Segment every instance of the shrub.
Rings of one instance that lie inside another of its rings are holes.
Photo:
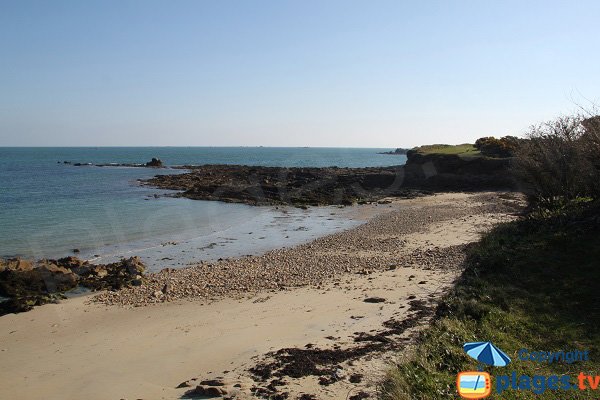
[[[600,197],[600,115],[581,121],[585,131],[582,137],[584,155],[592,167],[590,179],[590,194],[596,198]]]
[[[475,147],[483,154],[490,157],[511,157],[518,146],[520,139],[513,136],[506,136],[499,139],[492,137],[485,137],[478,139],[475,143]]]
[[[549,206],[566,203],[579,197],[587,197],[598,198],[600,186],[600,166],[598,157],[600,157],[600,136],[598,128],[600,124],[600,119],[591,119],[585,120],[582,116],[576,115],[561,118],[535,126],[531,127],[527,135],[529,140],[520,141],[515,152],[515,158],[513,162],[513,171],[522,188],[530,197],[534,204]]]

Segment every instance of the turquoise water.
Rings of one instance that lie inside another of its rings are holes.
[[[156,189],[140,186],[137,181],[161,173],[179,173],[175,170],[115,167],[77,167],[61,163],[65,161],[85,163],[143,163],[157,156],[168,166],[190,164],[238,164],[272,166],[326,166],[355,167],[396,165],[405,163],[405,156],[380,155],[376,153],[391,149],[277,148],[220,148],[176,147],[155,148],[0,148],[0,256],[18,256],[39,258],[64,256],[77,247],[84,255],[102,254],[111,246],[133,243],[155,244],[174,236],[198,237],[211,234],[259,217],[264,212],[264,208],[241,205],[167,198],[153,195],[166,193]]]

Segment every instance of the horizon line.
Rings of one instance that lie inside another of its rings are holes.
[[[391,146],[387,147],[368,147],[346,146],[275,146],[253,145],[212,145],[208,146],[194,145],[113,145],[99,145],[63,146],[57,145],[47,146],[4,145],[0,145],[0,148],[297,148],[348,149],[397,149],[399,148],[410,149],[418,146],[408,147]]]

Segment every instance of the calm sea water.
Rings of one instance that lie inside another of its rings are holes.
[[[405,157],[376,154],[390,149],[282,148],[247,148],[154,147],[150,148],[0,148],[0,256],[57,257],[69,254],[73,248],[80,249],[82,255],[104,254],[117,246],[123,251],[123,246],[153,246],[174,237],[181,239],[208,236],[254,221],[265,221],[265,208],[241,205],[168,198],[153,196],[165,192],[141,186],[136,181],[158,174],[175,173],[179,171],[116,167],[79,167],[63,164],[62,161],[86,163],[143,163],[156,156],[169,166],[189,164],[237,164],[271,166],[326,166],[355,167],[396,165],[405,163]]]

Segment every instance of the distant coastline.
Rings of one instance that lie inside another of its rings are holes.
[[[396,148],[395,150],[391,151],[384,152],[380,152],[377,154],[392,155],[406,155],[410,149],[402,148]]]

